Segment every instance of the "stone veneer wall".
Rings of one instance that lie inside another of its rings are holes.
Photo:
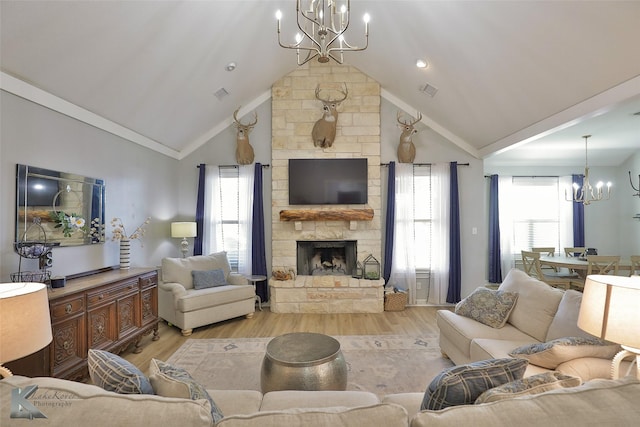
[[[380,84],[350,65],[321,64],[313,60],[277,81],[272,87],[272,270],[296,268],[296,240],[357,240],[357,258],[361,262],[370,254],[381,262],[381,240],[380,119]],[[368,206],[357,205],[335,206],[288,206],[288,158],[359,158],[368,158]],[[332,148],[315,147],[310,136],[314,124],[322,115],[322,103],[315,98],[316,85],[320,84],[322,89],[333,88],[331,92],[323,91],[322,96],[338,97],[342,83],[347,83],[348,97],[338,109],[339,113],[336,137]],[[291,209],[338,210],[342,208],[373,208],[373,221],[358,221],[351,224],[347,221],[305,221],[297,225],[292,221],[281,221],[279,216],[280,210]]]

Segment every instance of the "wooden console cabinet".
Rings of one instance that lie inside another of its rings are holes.
[[[49,376],[74,380],[80,380],[88,376],[87,361],[88,349],[93,348],[118,353],[133,344],[137,353],[141,351],[139,344],[142,336],[154,332],[153,340],[158,340],[158,274],[156,269],[146,268],[134,268],[127,270],[116,269],[66,281],[66,287],[48,290],[53,337],[52,343],[43,350],[9,365],[14,374],[29,376]]]

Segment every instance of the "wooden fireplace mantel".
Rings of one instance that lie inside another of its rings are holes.
[[[374,216],[374,209],[366,208],[364,209],[342,209],[320,210],[305,209],[289,210],[284,210],[280,211],[280,220],[283,221],[345,221],[371,221]]]

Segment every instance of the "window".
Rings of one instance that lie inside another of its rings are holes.
[[[219,185],[217,189],[219,195],[214,195],[213,200],[219,203],[219,234],[221,241],[221,246],[220,250],[226,251],[229,262],[233,271],[238,271],[238,264],[240,248],[239,244],[240,242],[239,217],[240,213],[239,196],[239,172],[238,168],[230,167],[219,167]]]
[[[513,250],[515,255],[520,255],[521,250],[529,250],[533,247],[555,247],[557,252],[561,245],[560,187],[558,177],[517,177],[513,176],[513,187],[511,204],[513,211]]]
[[[428,271],[431,267],[431,248],[432,234],[431,229],[432,223],[431,194],[431,168],[428,166],[414,166],[414,232],[415,266],[417,271]]]

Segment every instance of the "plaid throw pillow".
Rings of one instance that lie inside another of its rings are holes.
[[[150,382],[144,374],[135,366],[121,357],[103,350],[90,349],[88,352],[88,369],[92,382],[105,390],[123,394],[155,394]]]
[[[488,390],[481,394],[479,398],[475,401],[475,404],[486,403],[501,400],[510,399],[520,396],[537,394],[556,389],[579,386],[582,382],[580,378],[563,374],[559,372],[547,372],[534,375],[511,382],[505,384]]]
[[[432,380],[425,393],[420,410],[439,410],[447,407],[468,404],[473,404],[480,395],[487,390],[522,378],[529,362],[524,359],[503,358],[505,359],[491,359],[453,367],[445,369]]]

